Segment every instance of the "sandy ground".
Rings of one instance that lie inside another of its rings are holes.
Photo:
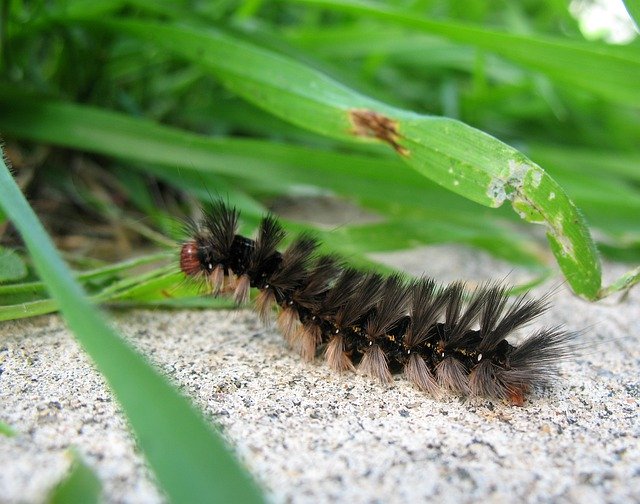
[[[383,387],[361,375],[336,375],[320,362],[306,364],[287,349],[276,331],[264,329],[250,311],[136,311],[112,315],[122,332],[206,412],[274,502],[409,502],[432,499],[442,502],[640,502],[640,288],[636,288],[624,300],[612,299],[594,305],[583,302],[560,287],[553,298],[553,307],[540,324],[564,324],[570,329],[585,329],[580,337],[585,350],[562,366],[562,380],[552,389],[535,392],[523,408],[482,400],[466,401],[451,396],[439,401],[428,398],[399,376],[391,387]],[[14,438],[0,437],[0,503],[41,502],[69,467],[68,447],[75,447],[103,482],[105,502],[152,503],[164,501],[127,430],[126,423],[104,383],[56,315],[0,325],[0,419],[19,432]],[[460,278],[476,280],[506,276],[513,268],[468,249],[444,246],[394,255],[387,259],[417,274],[424,270],[444,281]],[[621,274],[627,267],[607,265],[609,276]],[[518,281],[523,274],[516,269],[508,278]],[[556,278],[537,293],[559,285]]]

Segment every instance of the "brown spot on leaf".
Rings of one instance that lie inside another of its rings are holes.
[[[392,146],[396,152],[403,156],[409,156],[409,150],[399,144],[401,138],[398,132],[398,123],[386,116],[371,110],[365,109],[354,109],[349,112],[349,116],[354,128],[352,132],[359,137],[376,138]]]

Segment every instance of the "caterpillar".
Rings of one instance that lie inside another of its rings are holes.
[[[277,325],[287,343],[309,362],[322,354],[330,368],[340,372],[358,370],[384,383],[393,382],[393,374],[402,373],[421,390],[436,397],[448,392],[469,397],[483,397],[505,401],[520,406],[533,388],[550,385],[557,376],[559,360],[571,354],[573,333],[565,331],[560,326],[538,329],[515,346],[506,337],[537,318],[549,308],[548,295],[536,300],[522,294],[510,302],[509,289],[500,282],[489,282],[470,290],[462,281],[441,286],[429,277],[408,280],[397,274],[386,276],[349,267],[338,255],[318,253],[319,241],[310,234],[300,234],[283,252],[277,249],[287,235],[273,214],[262,219],[255,239],[237,234],[240,215],[236,208],[218,199],[203,213],[202,218],[187,223],[188,240],[181,245],[179,265],[186,277],[202,281],[211,295],[231,294],[237,304],[247,303],[251,287],[259,290],[254,304],[261,319],[269,323],[277,307]]]

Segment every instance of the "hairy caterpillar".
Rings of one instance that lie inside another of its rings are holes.
[[[392,374],[401,372],[420,389],[438,397],[444,390],[458,394],[507,400],[516,405],[522,405],[526,394],[534,387],[548,385],[556,375],[558,361],[570,353],[573,334],[556,327],[539,329],[515,346],[506,341],[507,336],[538,317],[548,308],[548,298],[532,299],[522,295],[510,302],[506,286],[491,282],[468,292],[461,281],[443,287],[427,277],[409,281],[396,274],[388,277],[350,268],[337,256],[317,254],[318,240],[307,234],[300,235],[281,253],[277,248],[286,236],[283,228],[272,215],[264,216],[255,240],[237,234],[239,211],[221,201],[215,201],[200,221],[187,225],[191,238],[181,246],[180,269],[189,277],[204,280],[211,294],[232,293],[237,304],[246,303],[251,288],[257,288],[256,309],[263,320],[268,322],[275,306],[279,307],[277,323],[285,339],[307,361],[322,353],[329,366],[337,371],[360,370],[384,383],[392,382]]]

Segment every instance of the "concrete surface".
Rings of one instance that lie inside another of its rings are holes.
[[[562,366],[563,379],[553,389],[536,392],[522,409],[486,400],[466,401],[451,396],[440,402],[425,396],[400,377],[387,389],[359,375],[336,375],[320,362],[307,365],[288,350],[275,330],[265,330],[250,311],[134,311],[112,315],[121,331],[217,423],[232,446],[274,502],[412,502],[429,499],[440,502],[640,502],[640,288],[625,297],[590,305],[570,295],[562,285],[553,298],[553,308],[541,322],[582,330],[583,352]],[[57,316],[0,324],[0,419],[20,433],[14,438],[0,437],[0,503],[42,502],[50,488],[62,478],[69,465],[68,448],[74,446],[103,481],[105,502],[152,503],[164,501],[126,428],[126,423],[103,382]],[[445,245],[385,257],[417,274],[425,269],[442,280],[505,277],[518,281],[523,273],[475,251]],[[610,279],[629,267],[606,265]],[[558,286],[557,278],[537,292]]]

